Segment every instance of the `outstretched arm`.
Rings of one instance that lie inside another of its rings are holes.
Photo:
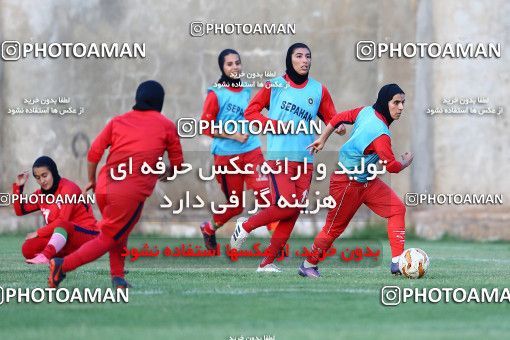
[[[318,139],[316,139],[313,143],[308,146],[307,145],[307,149],[310,149],[310,153],[315,154],[313,153],[317,153],[320,151],[324,148],[326,142],[334,131],[335,131],[335,127],[329,123]]]
[[[386,161],[386,170],[391,173],[398,173],[407,167],[411,164],[414,156],[411,152],[407,152],[401,155],[400,161],[396,160],[392,148],[391,143],[391,139],[388,135],[384,134],[373,140],[372,144],[376,153],[382,161]]]
[[[332,119],[336,114],[336,110],[331,96],[327,88],[322,84],[322,95],[320,105],[318,111],[318,115],[321,120],[327,125]],[[345,125],[341,124],[336,124],[339,126],[335,126],[335,124],[331,124],[336,128],[335,132],[340,135],[344,135],[346,131]]]
[[[95,191],[96,181],[96,174],[98,163],[92,162],[89,161],[87,170],[88,174],[88,182],[86,186],[85,186],[83,190],[83,194],[85,195],[88,190],[92,190]]]
[[[84,196],[89,189],[95,190],[96,180],[96,173],[97,167],[103,155],[105,150],[111,145],[112,139],[112,134],[114,119],[112,119],[105,127],[95,139],[92,144],[90,148],[87,156],[88,162],[88,166],[87,170],[88,174],[88,181],[87,185],[83,189]]]
[[[322,150],[326,142],[335,129],[337,133],[341,135],[345,134],[345,128],[344,123],[349,124],[353,124],[356,119],[358,113],[361,111],[362,107],[342,112],[335,115],[330,119],[328,124],[323,132],[320,137],[307,147],[311,153],[317,153]]]

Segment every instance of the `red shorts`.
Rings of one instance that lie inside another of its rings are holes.
[[[336,200],[336,207],[329,210],[323,230],[326,234],[331,235],[336,238],[344,231],[359,208],[363,204],[367,205],[370,209],[378,215],[384,218],[389,218],[393,216],[401,216],[402,220],[399,224],[404,225],[405,207],[402,201],[388,185],[378,178],[366,183],[360,183],[349,179],[346,175],[332,173],[330,180],[330,195]]]
[[[288,161],[288,169],[287,173],[282,172],[278,174],[270,174],[271,203],[276,204],[282,195],[288,202],[295,202],[296,200],[301,204],[307,197],[313,175],[313,164],[305,164],[301,162]],[[284,161],[267,160],[267,162],[270,167],[275,170],[278,168],[277,162],[283,167]],[[295,179],[290,179],[293,177],[298,177]]]
[[[96,199],[102,215],[102,219],[98,223],[98,228],[106,235],[116,240],[127,237],[138,221],[140,217],[143,208],[144,202],[125,195],[111,194],[97,194]]]
[[[224,156],[214,155],[214,162],[215,166],[226,166],[228,170],[234,171],[235,167],[230,162],[231,158],[240,157],[234,162],[238,167],[244,170],[247,163],[252,165],[253,174],[220,174],[215,177],[220,185],[223,192],[227,200],[232,196],[236,196],[242,204],[236,207],[228,208],[223,214],[213,214],[213,219],[216,225],[221,226],[235,216],[241,214],[246,202],[242,202],[244,187],[248,190],[253,190],[259,193],[254,198],[258,200],[261,196],[260,192],[269,191],[269,185],[267,176],[262,174],[260,169],[264,162],[264,157],[259,147],[255,149],[242,154]]]
[[[232,171],[236,169],[231,165],[230,160],[235,157],[239,157],[239,159],[235,162],[238,167],[242,169],[248,164],[253,164],[253,174],[249,174],[245,175],[241,174],[221,174],[216,176],[216,179],[220,185],[222,190],[227,198],[232,195],[232,191],[236,191],[237,195],[241,195],[245,184],[247,189],[259,191],[269,187],[268,178],[259,171],[264,162],[264,158],[260,148],[257,148],[253,150],[242,154],[224,156],[214,155],[214,166],[227,166],[227,169]]]

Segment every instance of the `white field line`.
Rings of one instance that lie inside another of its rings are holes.
[[[217,294],[228,295],[245,295],[252,294],[287,293],[337,293],[360,294],[375,294],[379,293],[379,290],[371,289],[340,288],[324,289],[326,288],[251,288],[221,289],[215,288],[217,289],[194,289],[185,291],[181,294],[188,295]]]
[[[131,288],[129,291],[129,295],[160,295],[164,293],[162,290],[147,290],[139,291],[135,289],[137,288]]]
[[[431,261],[435,260],[448,261],[455,261],[476,262],[497,263],[506,264],[510,264],[510,259],[501,259],[481,258],[471,258],[451,257],[430,257]]]

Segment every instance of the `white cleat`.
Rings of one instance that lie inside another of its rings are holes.
[[[249,233],[245,231],[242,225],[247,219],[248,218],[242,217],[237,219],[236,226],[234,232],[231,237],[230,241],[230,245],[232,249],[240,250],[242,245],[248,237]]]
[[[274,264],[272,263],[270,263],[263,267],[258,267],[256,271],[257,272],[281,272],[282,270]]]

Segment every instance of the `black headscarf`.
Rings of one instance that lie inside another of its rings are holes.
[[[240,86],[241,82],[240,78],[235,79],[230,77],[226,74],[225,73],[223,68],[225,60],[225,57],[230,54],[234,54],[238,56],[240,61],[241,60],[240,56],[238,52],[232,49],[225,49],[219,54],[218,59],[218,64],[222,75],[221,76],[217,83],[229,86]]]
[[[384,116],[389,126],[393,121],[393,119],[390,114],[388,104],[391,100],[396,94],[405,94],[403,90],[396,84],[387,84],[382,87],[379,91],[377,100],[372,107],[378,112]]]
[[[136,93],[136,103],[133,107],[134,110],[143,111],[156,111],[161,112],[163,107],[165,92],[161,84],[154,80],[150,80],[142,83],[138,86]]]
[[[35,162],[33,163],[32,170],[35,168],[44,167],[49,168],[47,169],[51,172],[53,179],[53,183],[52,187],[48,190],[45,190],[41,188],[42,193],[45,194],[54,194],[58,187],[61,178],[58,172],[57,166],[56,164],[50,157],[46,156],[42,156],[38,158],[37,158]],[[33,175],[35,176],[34,172]]]
[[[296,48],[305,48],[309,50],[311,56],[311,51],[307,45],[303,43],[295,43],[289,47],[286,57],[286,73],[293,82],[299,85],[305,82],[308,78],[308,73],[304,75],[301,75],[297,73],[292,64],[292,55]]]

